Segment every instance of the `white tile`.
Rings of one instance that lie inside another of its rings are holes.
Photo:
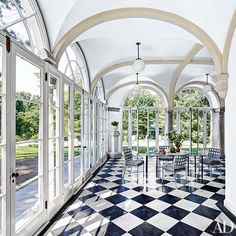
[[[114,205],[114,204],[111,203],[103,199],[102,199],[98,201],[90,202],[86,203],[87,205],[96,211],[100,211],[110,207]]]
[[[84,191],[80,194],[80,198],[81,197],[93,194],[93,193],[85,189],[86,190],[82,190]]]
[[[119,194],[122,195],[130,199],[136,196],[140,195],[140,193],[136,191],[132,190],[128,190]]]
[[[144,193],[144,194],[154,198],[158,198],[166,194],[161,191],[157,190],[151,190],[149,191]]]
[[[150,202],[147,204],[146,205],[146,206],[159,212],[162,212],[163,211],[170,206],[172,205],[170,204],[165,202],[157,199],[155,200],[154,200]]]
[[[204,197],[209,198],[213,195],[214,195],[214,192],[207,191],[202,189],[199,189],[197,190],[193,193]]]
[[[121,236],[133,236],[131,234],[127,233],[126,233]]]
[[[137,187],[141,186],[140,185],[136,183],[132,182],[128,182],[130,183],[126,183],[121,186],[123,186],[131,189]]]
[[[219,189],[221,190],[217,191],[217,194],[225,195],[225,189]]]
[[[203,231],[207,230],[206,229],[213,221],[207,218],[197,214],[191,212],[190,214],[189,214],[181,220],[182,222],[192,226]]]
[[[114,222],[113,223],[115,224],[121,228],[126,231],[128,231],[143,223],[144,221],[137,217],[129,213],[126,214],[119,217],[112,221]]]
[[[126,200],[128,201],[124,201],[118,204],[117,205],[117,206],[126,211],[129,212],[133,211],[133,210],[138,208],[142,206],[142,204],[135,202],[137,201],[130,200]]]
[[[219,210],[219,209],[216,205],[217,201],[212,199],[208,199],[201,204],[207,207],[213,208],[214,209]]]
[[[160,187],[163,185],[156,183],[148,183],[147,186],[149,188],[155,189]]]
[[[103,199],[108,197],[111,196],[115,195],[116,193],[115,192],[108,189],[95,193],[97,195],[101,198],[103,198]]]
[[[106,180],[111,181],[115,181],[120,179],[120,178],[116,176],[113,176],[105,178]]]
[[[78,201],[74,203],[68,207],[65,211],[66,212],[68,212],[79,208],[80,207],[85,205],[82,201]]]
[[[204,232],[200,235],[203,236],[212,236],[212,235],[205,232]]]
[[[189,201],[185,199],[181,199],[181,200],[174,204],[176,206],[180,208],[184,209],[188,211],[193,211],[195,209],[200,205],[191,201]]]
[[[219,188],[221,188],[225,186],[226,185],[221,183],[215,182],[209,182],[207,185]]]
[[[72,216],[67,216],[69,217],[66,217],[59,219],[56,223],[51,229],[51,231],[56,230],[54,229],[58,229],[62,227],[72,223],[75,222],[75,221]]]
[[[176,189],[174,188],[179,188],[179,187],[183,186],[183,184],[177,183],[176,182],[176,186],[174,182],[171,182],[165,185],[166,186]]]
[[[164,231],[167,231],[177,223],[178,223],[178,220],[175,219],[164,214],[160,213],[156,215],[149,219],[147,222],[160,229]]]
[[[184,198],[190,194],[190,193],[180,190],[176,189],[172,191],[168,194],[181,198]]]
[[[98,213],[94,213],[94,214],[88,216],[84,218],[83,218],[76,221],[83,226],[87,231],[91,231],[98,228],[100,226],[108,223],[110,221]]]
[[[107,182],[109,183],[101,183],[100,185],[103,187],[108,189],[113,188],[119,186],[118,184],[111,182]]]
[[[87,189],[95,186],[97,184],[93,182],[89,182],[85,187],[85,189]]]
[[[189,186],[196,188],[200,188],[204,186],[204,184],[199,183],[195,182],[192,182],[188,183],[188,187]]]

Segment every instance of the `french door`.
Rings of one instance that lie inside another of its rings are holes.
[[[45,200],[45,194],[44,190],[45,182],[44,168],[45,164],[43,157],[46,156],[45,134],[46,114],[45,115],[46,108],[44,100],[46,96],[46,83],[44,78],[45,70],[45,66],[44,62],[38,59],[35,55],[12,43],[11,52],[11,84],[10,89],[11,103],[10,110],[11,114],[8,125],[11,129],[10,134],[11,144],[10,148],[11,164],[10,168],[11,172],[11,235],[30,235],[41,225],[46,221],[46,212],[44,204]]]

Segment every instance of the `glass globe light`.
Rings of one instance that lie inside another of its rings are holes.
[[[133,63],[133,68],[136,73],[142,73],[140,72],[144,71],[145,67],[145,63],[144,62],[141,58],[137,58]]]
[[[203,91],[207,93],[209,93],[211,90],[211,86],[209,84],[205,84],[203,87]]]

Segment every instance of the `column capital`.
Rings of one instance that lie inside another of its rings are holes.
[[[229,74],[225,73],[221,73],[223,74],[220,74],[212,76],[213,80],[213,81],[215,84],[215,90],[219,95],[221,98],[225,99],[227,95],[228,87],[228,80]]]

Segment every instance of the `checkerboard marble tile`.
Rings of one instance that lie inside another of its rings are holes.
[[[82,192],[67,208],[61,215],[57,216],[44,235],[109,235],[113,236],[126,235],[133,235],[137,236],[142,235],[172,235],[176,236],[181,235],[218,235],[215,229],[218,222],[229,221],[216,205],[218,201],[224,200],[225,177],[217,170],[213,170],[213,174],[211,179],[208,168],[204,166],[204,177],[201,179],[198,173],[194,173],[194,168],[190,160],[190,172],[187,183],[184,175],[178,174],[177,189],[175,187],[172,174],[167,175],[162,183],[160,174],[161,170],[156,167],[156,159],[152,158],[149,162],[149,172],[147,177],[140,171],[137,182],[137,173],[135,169],[131,173],[127,171],[125,176],[123,176],[123,171],[125,163],[123,159],[115,160],[109,160],[92,180],[87,185]],[[236,236],[236,229],[230,234]],[[230,227],[230,221],[226,224]]]

